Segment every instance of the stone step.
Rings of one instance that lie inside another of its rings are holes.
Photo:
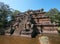
[[[58,32],[56,31],[45,31],[44,29],[43,33],[47,33],[58,34]]]
[[[19,23],[19,28],[14,31],[14,36],[16,34],[20,34],[20,31],[24,29],[25,28],[24,25],[26,24],[28,17],[26,17],[24,21],[23,19],[21,23]]]

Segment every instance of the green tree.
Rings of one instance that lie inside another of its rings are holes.
[[[11,16],[12,19],[15,19],[16,16],[21,13],[20,11],[16,10],[14,10],[12,15]]]
[[[45,14],[50,17],[52,23],[53,22],[58,21],[58,19],[56,19],[57,14],[58,16],[59,10],[55,8],[51,9]]]
[[[55,22],[59,23],[60,26],[60,11],[59,13],[55,15]]]
[[[8,5],[1,2],[0,3],[0,32],[4,32],[3,30],[5,30],[7,26],[8,20],[10,19],[7,19],[8,17],[12,12],[9,6]],[[0,33],[0,34],[1,34],[2,33]]]

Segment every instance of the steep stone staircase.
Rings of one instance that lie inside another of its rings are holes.
[[[23,34],[20,32],[24,31],[25,27],[26,22],[27,24],[28,16],[24,16],[26,17],[20,22],[18,28],[17,26],[13,34],[14,35],[18,35]],[[17,22],[14,24],[15,25]]]

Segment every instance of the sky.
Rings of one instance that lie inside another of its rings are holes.
[[[12,8],[16,10],[22,11],[23,12],[30,9],[34,10],[38,10],[39,9],[44,8],[45,11],[47,11],[51,9],[52,8],[58,8],[56,9],[60,10],[60,0],[0,0],[0,2],[4,2],[6,4],[10,6],[10,8]]]

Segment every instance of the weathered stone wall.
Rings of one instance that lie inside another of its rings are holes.
[[[41,24],[42,25],[46,25],[47,23],[48,27],[45,27],[43,26],[42,30],[47,32],[48,34],[48,31],[58,31],[56,30],[57,28],[58,27],[49,26],[51,23],[52,25],[51,20],[48,16],[45,16],[45,12],[42,12],[42,14],[39,10],[38,13],[36,10],[35,12],[33,11],[28,12],[30,11],[26,12],[22,15],[18,15],[15,19],[16,20],[11,23],[13,23],[13,27],[14,25],[16,29],[15,28],[14,35],[17,34],[15,35],[19,35],[23,32],[22,31],[25,33],[26,33],[25,30],[27,27],[30,31],[33,30],[32,28],[34,27],[30,28],[29,27],[27,23],[30,22],[30,25],[34,24],[33,25],[37,24],[37,25]],[[38,28],[40,32],[41,30],[41,26],[37,26],[37,30]],[[31,23],[30,19],[31,20],[35,22],[36,23]],[[32,17],[33,19],[34,20],[31,19]],[[28,31],[27,33],[29,33]],[[30,32],[30,33],[31,33],[32,32]]]

